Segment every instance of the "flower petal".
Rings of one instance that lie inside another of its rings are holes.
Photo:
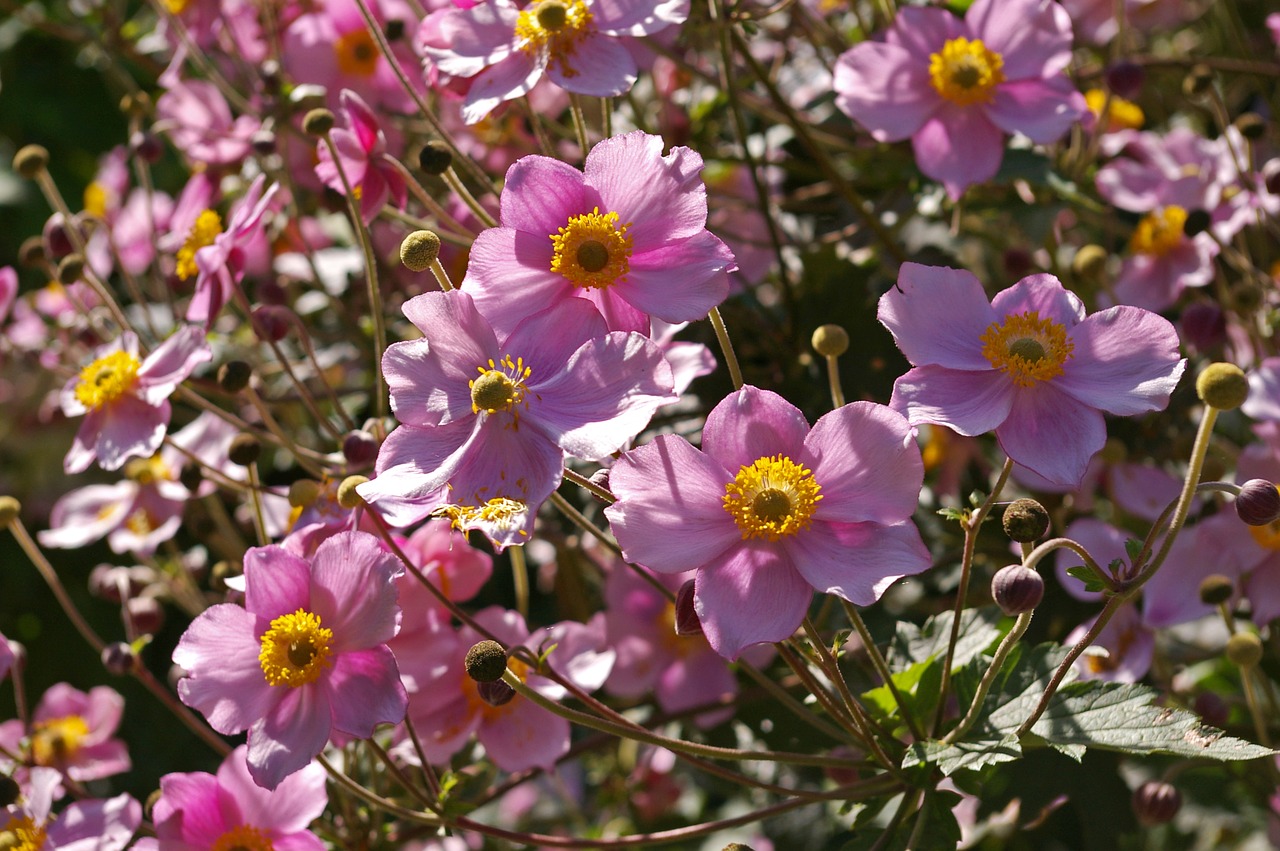
[[[1102,414],[1059,390],[1051,382],[1042,382],[1031,388],[1018,388],[1008,417],[996,431],[998,441],[1008,457],[1055,483],[1076,486],[1082,479],[1091,457],[1102,448],[1106,441],[1106,429]]]
[[[305,560],[278,545],[250,548],[243,558],[246,583],[245,606],[246,610],[267,621],[300,609],[311,611],[311,567]]]
[[[982,110],[945,103],[934,114],[911,138],[917,166],[926,176],[943,183],[951,199],[958,199],[969,185],[991,180],[999,169],[1004,149],[1003,132],[988,119]]]
[[[1007,79],[1046,78],[1063,71],[1070,62],[1072,42],[1071,20],[1065,9],[1050,0],[976,0],[965,15],[965,24],[990,49],[1002,55],[1004,73]]]
[[[1053,379],[1053,385],[1087,405],[1115,415],[1129,416],[1164,409],[1187,363],[1179,357],[1179,339],[1173,325],[1161,316],[1134,307],[1118,306],[1090,315],[1072,330],[1073,356],[1063,366],[1063,374]]]
[[[1043,319],[1049,319],[1070,330],[1084,319],[1086,311],[1082,302],[1075,294],[1064,288],[1059,279],[1050,274],[1036,274],[1027,277],[997,294],[992,301],[992,307],[998,317],[1002,318],[1012,315],[1035,312]]]
[[[746,385],[717,404],[708,416],[703,431],[702,443],[703,451],[735,476],[741,467],[752,465],[757,459],[781,454],[794,460],[804,452],[804,442],[810,430],[809,424],[800,410],[776,393]]]
[[[390,640],[397,633],[400,616],[394,578],[403,571],[399,559],[385,548],[379,540],[368,532],[340,532],[320,543],[312,560],[311,610],[320,616],[322,625],[334,632],[333,650],[338,653],[377,646]]]
[[[368,738],[379,723],[399,723],[404,717],[408,701],[393,654],[384,644],[364,650],[341,653],[324,679],[324,686],[328,692],[334,730],[359,738]]]
[[[910,426],[903,416],[885,406],[869,402],[852,402],[821,417],[805,440],[806,453],[802,456],[822,490],[815,517],[825,521],[896,523],[909,518],[917,506],[923,479],[923,463]]]
[[[256,630],[256,617],[235,604],[220,604],[211,607],[195,619],[183,635],[173,653],[173,661],[191,674],[178,682],[178,692],[184,703],[204,714],[210,725],[220,733],[233,734],[243,731],[261,720],[281,696],[267,683],[259,661],[261,646]]]
[[[274,791],[265,790],[252,780],[247,763],[247,747],[241,744],[217,769],[217,782],[234,800],[238,806],[243,823],[285,834],[303,831],[324,811],[327,801],[325,772],[319,764],[310,764],[284,779]]]
[[[998,427],[1007,419],[1015,398],[1015,384],[1000,371],[968,372],[937,366],[923,366],[912,369],[895,381],[890,407],[906,416],[912,425],[927,423],[945,425],[963,435],[972,437],[984,434]]]
[[[584,189],[584,174],[566,163],[545,156],[531,155],[521,158],[507,170],[501,198],[501,222],[503,226],[538,236],[545,235],[548,240],[568,223],[569,217],[589,211]]]
[[[920,129],[943,101],[931,82],[928,64],[902,46],[883,42],[864,41],[843,53],[837,60],[834,71],[834,86],[837,107],[867,129],[876,140],[882,142],[896,142],[910,137]]]
[[[915,525],[910,522],[888,525],[873,522],[845,523],[815,521],[809,528],[784,541],[797,570],[807,583],[820,593],[831,593],[858,605],[867,606],[877,601],[889,586],[902,576],[918,574],[931,566],[932,558]]]
[[[677,146],[663,157],[663,138],[636,130],[600,142],[589,153],[584,166],[584,177],[588,194],[597,197],[602,211],[617,212],[622,222],[627,224],[636,252],[643,253],[678,240],[692,237],[705,230],[707,215],[706,190],[701,178],[703,163],[701,156],[687,147]]]
[[[546,68],[548,78],[566,91],[582,95],[601,97],[611,97],[623,94],[630,90],[637,78],[637,69],[635,61],[630,52],[616,39],[600,33],[590,33],[578,42],[570,60],[558,59],[549,63]]]
[[[998,318],[976,277],[966,270],[927,266],[906,262],[900,268],[897,284],[880,298],[877,318],[892,334],[900,350],[914,366],[936,365],[965,370],[988,370],[992,365],[982,353],[981,337]]]
[[[672,323],[692,321],[703,318],[729,294],[729,279],[725,273],[735,267],[733,253],[719,238],[704,230],[692,237],[631,258],[628,275],[617,284],[619,295],[647,314]]]
[[[302,769],[323,750],[331,733],[331,708],[326,690],[318,684],[292,687],[269,713],[249,730],[247,758],[250,776],[262,787],[273,790],[288,776]]]
[[[705,565],[699,570],[695,580],[695,609],[709,643],[716,652],[730,660],[737,659],[744,648],[757,643],[782,641],[791,636],[802,622],[813,596],[812,589],[777,544],[754,538],[734,546],[722,558]]]
[[[1069,78],[1063,74],[1042,80],[1036,79],[1008,83],[995,87],[993,102],[986,107],[986,114],[995,125],[1007,133],[1020,133],[1041,144],[1048,144],[1058,140],[1083,116],[1086,108],[1084,100]]]

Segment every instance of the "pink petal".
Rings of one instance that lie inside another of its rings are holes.
[[[403,570],[399,559],[385,548],[377,537],[365,532],[341,532],[319,544],[312,562],[311,610],[320,616],[322,624],[334,632],[333,650],[339,653],[373,647],[390,640],[397,633],[399,618],[394,578]]]
[[[1085,318],[1086,313],[1082,301],[1073,293],[1066,289],[1056,277],[1050,274],[1036,274],[1024,278],[1012,286],[998,293],[992,301],[992,308],[1000,319],[1012,315],[1035,312],[1043,319],[1049,319],[1069,329]]]
[[[590,206],[598,200],[601,210],[617,212],[621,223],[629,225],[627,233],[633,238],[635,254],[642,254],[704,232],[707,218],[706,190],[701,178],[703,161],[700,155],[686,147],[673,147],[666,156],[662,154],[664,143],[661,137],[636,131],[600,141],[589,153],[583,168],[588,195],[584,205]]]
[[[952,199],[958,199],[969,185],[991,180],[998,170],[1003,156],[1004,146],[1003,134],[979,108],[945,104],[911,137],[918,167],[926,176],[943,183]]]
[[[489,360],[499,356],[497,341],[489,325],[475,307],[469,294],[459,291],[426,293],[409,300],[402,307],[405,316],[424,333],[425,346],[417,341],[390,345],[382,361],[392,395],[392,407],[400,421],[409,425],[438,426],[473,416],[469,384]]]
[[[735,476],[740,467],[752,465],[758,459],[781,454],[794,460],[802,454],[810,426],[801,411],[776,393],[747,385],[722,400],[709,414],[703,430],[703,451]]]
[[[928,423],[944,425],[965,436],[975,437],[996,429],[1008,418],[1015,396],[1015,384],[1000,371],[990,369],[984,372],[967,372],[939,366],[923,366],[912,369],[895,381],[890,407],[904,414],[913,425]]]
[[[910,522],[888,525],[870,522],[842,523],[815,521],[810,527],[783,541],[800,576],[818,592],[834,594],[857,605],[868,606],[877,601],[889,586],[902,576],[918,574],[931,566],[932,558],[915,525]]]
[[[616,39],[597,32],[588,34],[578,42],[572,56],[551,60],[545,69],[549,80],[567,91],[582,95],[601,97],[610,97],[623,94],[630,90],[637,78],[637,67],[631,53]]]
[[[571,216],[589,212],[584,195],[582,172],[561,161],[541,156],[524,156],[508,169],[501,197],[501,226],[544,237],[548,240],[567,224]]]
[[[1063,366],[1063,374],[1053,380],[1055,386],[1085,404],[1115,415],[1129,416],[1164,409],[1183,372],[1185,361],[1179,357],[1179,338],[1172,324],[1160,316],[1132,307],[1118,306],[1090,315],[1072,330],[1073,355]]]
[[[965,15],[966,26],[990,49],[1002,55],[1004,75],[1010,80],[1050,77],[1064,70],[1070,62],[1072,41],[1071,20],[1065,9],[1048,0],[976,0]]]
[[[1106,440],[1106,429],[1102,414],[1060,391],[1049,382],[1042,382],[1033,387],[1017,389],[1009,416],[996,432],[1001,447],[1010,458],[1053,482],[1065,485],[1078,485],[1092,456],[1102,448]]]
[[[927,68],[931,54],[940,51],[947,41],[963,36],[972,36],[963,21],[944,9],[933,7],[904,6],[897,11],[894,25],[885,35],[886,43],[903,48],[922,61],[923,66]]]
[[[943,101],[931,82],[927,60],[923,61],[903,47],[888,43],[865,41],[856,45],[838,58],[833,72],[837,107],[867,129],[878,142],[894,142],[909,138],[920,129]]]
[[[821,417],[805,440],[804,462],[811,468],[815,481],[820,485],[822,498],[817,506],[816,519],[826,521],[896,523],[910,517],[918,504],[924,474],[923,463],[910,426],[903,416],[882,405],[866,402],[852,402]]]
[[[877,318],[890,330],[899,348],[914,366],[937,365],[966,370],[988,370],[992,365],[982,353],[981,337],[998,318],[991,306],[978,279],[969,271],[907,263],[900,268],[897,284],[880,298]]]
[[[311,611],[311,569],[307,561],[277,545],[265,547],[250,548],[243,557],[246,584],[245,609],[267,622],[285,614],[290,614],[300,609]]]
[[[509,335],[502,339],[501,350],[514,358],[521,357],[533,371],[528,381],[531,390],[537,388],[536,393],[542,396],[542,387],[555,382],[563,375],[571,371],[568,365],[574,354],[590,341],[604,336],[608,331],[603,319],[590,303],[582,299],[562,298],[551,303],[547,308],[531,314],[527,306],[522,312],[521,319]]]
[[[1006,83],[996,87],[993,102],[986,106],[986,114],[995,125],[1007,133],[1021,133],[1037,143],[1048,144],[1058,140],[1083,116],[1086,107],[1083,98],[1066,75],[1057,75],[1044,80],[1034,79]]]
[[[166,840],[179,839],[197,846],[210,846],[235,824],[228,824],[228,817],[234,818],[234,814],[225,814],[218,805],[219,793],[218,780],[209,773],[169,773],[160,779],[161,797],[154,806],[153,817],[160,837]]]
[[[812,600],[813,590],[776,543],[753,539],[732,547],[722,558],[705,565],[698,571],[695,582],[695,609],[702,624],[706,638],[715,651],[729,660],[736,660],[744,648],[757,643],[782,641],[791,636],[800,625]]]
[[[567,298],[574,292],[573,286],[563,275],[550,271],[554,251],[550,236],[557,232],[554,228],[549,233],[531,233],[507,227],[489,228],[480,233],[470,250],[466,275],[461,286],[462,291],[470,295],[476,308],[499,334],[509,334],[530,312],[530,305],[547,307]],[[563,226],[568,218],[555,227]]]
[[[171,414],[170,404],[163,400],[155,407],[132,395],[125,395],[100,410],[102,417],[97,422],[99,430],[93,437],[98,465],[105,470],[118,470],[129,459],[134,457],[147,458],[159,451]],[[81,425],[81,433],[94,420],[87,416]]]
[[[473,125],[485,118],[499,104],[528,93],[543,74],[543,68],[531,55],[521,51],[515,51],[500,61],[490,66],[474,77],[462,109],[462,117],[466,124]]]
[[[568,751],[570,742],[570,729],[568,721],[517,696],[496,713],[496,717],[488,718],[478,730],[478,737],[488,756],[503,771],[513,772],[535,767],[551,770],[559,758]]]
[[[703,318],[727,297],[729,289],[728,277],[723,273],[735,267],[733,252],[718,238],[705,230],[690,238],[632,258],[627,276],[616,285],[621,296],[641,311],[668,322],[687,322]]]
[[[191,674],[178,682],[178,692],[184,703],[204,714],[210,725],[219,732],[230,735],[243,731],[261,720],[282,695],[267,683],[259,661],[261,647],[254,615],[233,604],[218,604],[206,610],[187,629],[173,653],[173,661]]]
[[[281,700],[249,731],[247,759],[250,776],[261,786],[274,791],[287,776],[302,769],[323,750],[331,731],[331,710],[327,692],[318,683],[306,686],[290,687]]]
[[[145,359],[137,374],[139,395],[151,405],[158,405],[168,397],[178,385],[190,375],[198,365],[212,360],[212,352],[207,343],[203,329],[195,326],[185,325],[169,337]]]
[[[304,831],[312,821],[323,813],[327,801],[325,772],[319,764],[311,764],[285,778],[273,791],[264,790],[251,777],[247,763],[247,748],[243,745],[236,748],[217,770],[217,782],[234,800],[238,806],[243,823],[286,834]]]
[[[690,6],[689,0],[592,0],[591,9],[594,17],[593,22],[600,31],[613,36],[637,36],[651,35],[675,24],[683,23],[688,17]]]
[[[323,681],[328,692],[334,729],[357,738],[368,738],[379,723],[398,723],[403,720],[407,703],[407,698],[394,657],[386,646],[378,646],[365,650],[341,653]]]
[[[113,529],[122,524],[132,511],[139,489],[137,482],[125,480],[112,485],[91,485],[68,492],[54,504],[50,517],[50,528],[39,532],[37,536],[41,546],[56,548],[77,548],[100,539]]]

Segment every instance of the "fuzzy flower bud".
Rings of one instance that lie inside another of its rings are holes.
[[[365,503],[355,488],[369,481],[367,477],[359,475],[353,475],[345,478],[338,487],[336,497],[340,506],[345,509],[353,509]]]
[[[426,271],[438,257],[441,243],[437,234],[427,230],[419,230],[411,233],[403,239],[400,249],[400,259],[404,266],[414,272]]]
[[[1072,271],[1079,277],[1085,279],[1095,279],[1100,278],[1105,268],[1108,255],[1105,249],[1095,244],[1088,244],[1081,247],[1072,258]]]
[[[1214,77],[1213,70],[1205,64],[1197,63],[1192,67],[1184,78],[1182,87],[1185,95],[1192,96],[1198,96],[1207,92],[1213,83]]]
[[[1030,543],[1042,537],[1048,529],[1050,520],[1047,510],[1035,499],[1021,498],[1012,502],[1005,510],[1002,520],[1003,529],[1010,539],[1019,543]]]
[[[1045,587],[1043,579],[1036,571],[1021,564],[1013,564],[1000,569],[994,576],[992,582],[992,596],[999,607],[1008,615],[1016,615],[1031,611],[1043,600]]]
[[[21,790],[18,783],[11,777],[3,774],[0,778],[0,806],[8,807],[16,802],[21,794]]]
[[[1247,632],[1240,632],[1231,636],[1227,643],[1225,652],[1228,659],[1237,666],[1243,669],[1248,669],[1256,666],[1263,656],[1263,647],[1260,639],[1255,633]]]
[[[231,462],[241,466],[247,467],[255,463],[260,455],[261,445],[258,439],[251,434],[242,433],[235,436],[232,440],[228,452],[228,457]]]
[[[65,286],[69,286],[79,280],[84,272],[85,260],[83,256],[77,253],[66,255],[59,263],[56,272],[58,282]]]
[[[247,387],[252,377],[252,367],[245,361],[236,360],[225,363],[219,367],[217,374],[217,380],[220,387],[228,393],[238,393]]]
[[[1267,128],[1266,121],[1259,114],[1252,112],[1246,112],[1237,117],[1233,124],[1243,137],[1250,140],[1258,140],[1265,136]]]
[[[1149,827],[1169,822],[1175,817],[1182,804],[1181,795],[1175,787],[1163,781],[1148,781],[1136,789],[1132,798],[1132,808],[1142,826]]]
[[[490,682],[481,682],[476,685],[477,693],[486,704],[493,707],[500,707],[511,701],[516,695],[515,689],[502,680],[497,680]]]
[[[420,169],[426,174],[436,176],[442,175],[451,167],[453,156],[451,151],[446,144],[438,140],[432,140],[425,145],[419,153],[418,159]]]
[[[22,177],[28,179],[33,179],[46,170],[49,159],[49,151],[42,146],[33,144],[24,146],[17,151],[13,159],[13,170]]]
[[[1200,583],[1199,594],[1201,601],[1207,605],[1215,606],[1229,600],[1234,590],[1234,585],[1231,579],[1221,574],[1210,574]]]
[[[366,467],[372,464],[376,459],[379,446],[375,437],[367,431],[357,430],[345,434],[342,444],[342,453],[348,464],[354,467]]]
[[[101,660],[105,668],[114,675],[123,675],[128,673],[135,667],[137,660],[136,655],[128,643],[121,642],[115,642],[105,646],[101,654]]]
[[[316,108],[307,112],[303,119],[302,128],[306,134],[316,137],[323,137],[331,131],[337,121],[333,112],[324,108]]]
[[[1280,490],[1272,482],[1262,479],[1252,479],[1245,483],[1235,501],[1235,509],[1240,519],[1248,525],[1257,527],[1266,526],[1280,519]]]
[[[305,508],[311,506],[320,495],[321,487],[319,483],[311,479],[300,479],[295,481],[290,485],[288,493],[288,500],[291,507],[296,508]]]
[[[815,329],[811,339],[812,346],[817,353],[825,357],[838,357],[847,351],[849,344],[849,337],[845,329],[838,325],[832,324],[827,324]]]
[[[1188,238],[1192,238],[1207,230],[1211,223],[1211,217],[1209,211],[1202,209],[1193,209],[1188,212],[1183,227],[1183,232]]]
[[[507,659],[505,650],[496,641],[488,640],[483,640],[472,646],[467,652],[464,662],[464,666],[467,673],[473,680],[479,683],[489,683],[501,680],[502,676],[505,672]]]
[[[1203,402],[1222,411],[1233,410],[1243,404],[1249,394],[1249,388],[1245,373],[1237,366],[1223,361],[1208,365],[1199,375],[1196,382],[1197,394]]]

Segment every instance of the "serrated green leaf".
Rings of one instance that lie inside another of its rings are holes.
[[[912,664],[945,654],[950,635],[953,613],[945,612],[929,619],[920,627],[905,621],[897,624],[894,637],[889,646],[888,661],[891,669],[904,669]],[[1004,617],[997,607],[964,610],[961,617],[959,635],[953,663],[955,669],[962,667],[1001,636],[999,622]]]
[[[935,764],[946,776],[962,769],[976,770],[989,765],[1016,760],[1022,756],[1021,747],[1014,736],[1008,735],[994,743],[989,741],[948,744],[939,741],[917,742],[910,747],[904,756],[902,767],[907,768],[922,764]]]
[[[1107,590],[1108,586],[1103,576],[1097,568],[1085,565],[1072,566],[1065,571],[1071,576],[1080,580],[1084,583],[1084,590],[1091,592],[1101,592]]]
[[[951,507],[941,509],[937,510],[937,514],[947,519],[963,523],[968,521],[968,510]]]
[[[1143,547],[1142,542],[1136,539],[1126,539],[1124,546],[1126,553],[1130,563],[1134,563],[1140,554]]]
[[[952,809],[962,800],[960,795],[951,791],[934,789],[927,792],[910,835],[914,838],[911,844],[912,851],[955,851],[961,840],[961,830]]]
[[[917,686],[928,668],[936,662],[934,657],[914,664],[904,670],[893,674],[891,679],[905,698],[914,694]],[[897,717],[898,710],[896,701],[887,685],[883,685],[865,692],[861,696],[870,709],[878,711],[883,717]]]

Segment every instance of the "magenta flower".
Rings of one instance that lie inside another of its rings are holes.
[[[310,764],[283,780],[273,791],[259,787],[250,774],[246,746],[239,746],[222,762],[215,776],[202,772],[166,774],[160,781],[160,795],[152,811],[157,837],[141,839],[134,847],[140,851],[219,851],[235,849],[277,849],[281,851],[322,851],[324,844],[306,827],[324,812],[327,802],[324,770],[317,764]]]
[[[105,470],[117,470],[131,457],[149,458],[158,450],[163,439],[171,414],[168,398],[199,364],[211,360],[212,355],[201,329],[184,325],[144,359],[139,357],[137,336],[128,331],[112,342],[96,350],[94,359],[63,387],[60,399],[62,411],[67,416],[85,416],[70,449],[64,459],[64,470],[68,473],[84,472],[95,460]]]
[[[119,693],[107,686],[98,686],[85,693],[64,682],[53,685],[44,694],[32,717],[30,730],[24,730],[21,720],[11,720],[0,724],[0,745],[11,753],[21,752],[20,742],[28,735],[30,764],[57,770],[75,782],[88,782],[129,771],[131,763],[125,743],[114,736],[122,716],[124,701]]]
[[[662,157],[662,138],[637,131],[601,141],[588,154],[583,172],[557,160],[540,156],[523,157],[509,169],[501,198],[501,226],[482,232],[473,246],[463,287],[498,330],[509,329],[528,313],[528,304],[551,304],[571,296],[588,299],[602,312],[611,330],[649,332],[649,316],[673,323],[701,319],[728,294],[728,272],[736,268],[731,250],[705,228],[707,217],[706,189],[700,178],[702,158],[689,148],[677,147]]]
[[[93,799],[74,802],[57,814],[52,813],[52,805],[60,785],[60,777],[57,771],[41,767],[32,768],[30,783],[19,801],[0,810],[0,817],[7,831],[17,839],[16,848],[26,851],[123,851],[142,821],[142,808],[134,798],[125,793],[110,799]]]
[[[511,0],[495,0],[462,8],[462,4],[442,12],[433,26],[437,37],[422,50],[440,74],[471,79],[462,114],[467,124],[477,123],[502,102],[527,94],[545,73],[557,86],[577,94],[609,98],[629,91],[637,77],[637,64],[621,38],[652,35],[686,20],[690,5],[688,0],[537,0],[522,7]]]
[[[194,294],[188,306],[187,321],[209,325],[215,320],[245,272],[246,253],[252,242],[263,237],[263,220],[279,187],[276,183],[264,192],[265,176],[259,174],[241,199],[233,206],[225,230],[217,213],[209,209],[201,213],[177,256],[178,260],[177,274],[184,280],[197,275]]]
[[[890,142],[911,138],[918,167],[926,176],[942,182],[952,198],[958,198],[967,186],[994,178],[1002,159],[1005,134],[1020,133],[1041,144],[1056,141],[1085,113],[1084,101],[1063,72],[1071,60],[1071,23],[1064,9],[1049,0],[976,0],[961,21],[942,8],[902,7],[883,42],[863,41],[841,55],[836,64],[834,83],[837,107],[867,128],[877,141]]]
[[[422,339],[391,344],[382,358],[393,410],[402,424],[383,442],[376,465],[377,477],[359,488],[360,495],[396,526],[407,526],[442,506],[455,506],[452,515],[460,526],[471,516],[499,521],[486,531],[499,547],[526,540],[533,512],[560,482],[564,455],[597,461],[615,451],[645,426],[658,406],[674,400],[671,371],[656,344],[636,333],[608,332],[600,315],[587,303],[574,299],[562,301],[523,320],[508,334],[495,333],[465,291],[422,294],[405,303],[404,314],[425,334]]]
[[[386,138],[372,109],[354,92],[344,89],[340,97],[344,125],[329,132],[339,158],[336,166],[327,144],[320,142],[316,149],[318,160],[315,173],[325,185],[341,194],[345,193],[342,177],[346,177],[359,201],[361,215],[367,225],[375,218],[389,199],[396,208],[404,208],[407,189],[405,180],[397,170],[386,162]],[[338,164],[344,173],[339,175]]]
[[[936,423],[970,437],[993,430],[1006,456],[1057,484],[1076,486],[1082,479],[1091,456],[1103,447],[1107,435],[1102,412],[1125,416],[1163,409],[1186,364],[1178,355],[1177,332],[1167,320],[1136,307],[1113,307],[1086,317],[1081,301],[1050,274],[1032,275],[988,301],[977,278],[968,271],[903,264],[897,284],[880,299],[878,316],[914,368],[896,380],[890,407],[905,413],[912,424]]]
[[[701,452],[679,437],[664,434],[649,444],[623,454],[612,467],[609,485],[619,500],[605,511],[626,559],[664,574],[696,569],[695,609],[712,648],[733,660],[750,644],[785,640],[801,624],[815,589],[863,605],[873,604],[896,578],[928,569],[931,558],[910,518],[916,506],[923,478],[923,464],[906,419],[885,407],[866,402],[851,403],[821,417],[811,430],[802,413],[777,394],[747,386],[720,402],[706,419]]]
[[[191,624],[174,651],[173,660],[188,672],[177,688],[184,703],[202,712],[216,731],[229,735],[248,729],[248,766],[254,781],[271,790],[318,755],[333,734],[367,739],[378,724],[400,722],[407,702],[394,657],[386,646],[400,626],[394,581],[400,563],[371,535],[350,531],[324,541],[309,562],[277,546],[252,548],[245,554],[245,607],[225,603],[208,608]]]

